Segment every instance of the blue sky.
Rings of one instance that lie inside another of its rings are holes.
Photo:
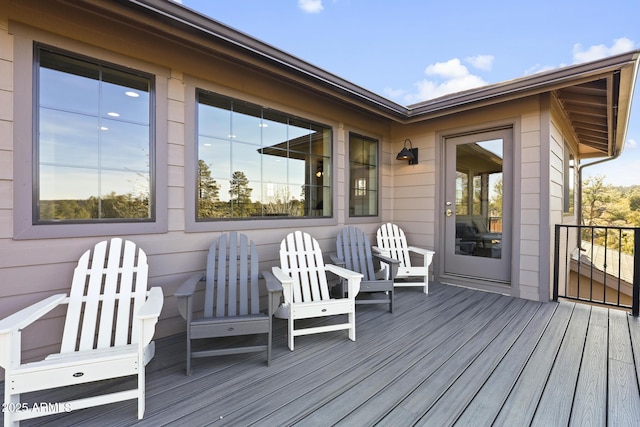
[[[550,69],[596,59],[640,48],[640,0],[540,0],[533,2],[494,0],[475,1],[389,0],[180,0],[183,5],[210,17],[378,94],[405,105],[481,85],[501,82]],[[636,89],[624,154],[617,160],[584,169],[584,176],[604,175],[606,183],[617,185],[640,185],[640,90]]]

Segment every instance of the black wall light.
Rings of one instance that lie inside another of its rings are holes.
[[[403,148],[398,154],[396,158],[398,160],[408,160],[408,165],[413,165],[418,164],[418,148],[413,148],[410,139],[405,139]],[[407,143],[409,144],[409,148],[407,147]]]

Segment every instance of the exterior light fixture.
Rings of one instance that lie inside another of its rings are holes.
[[[410,139],[405,139],[403,148],[398,154],[396,158],[398,160],[408,160],[408,165],[413,165],[418,164],[418,148],[413,148]],[[407,147],[407,143],[409,144],[409,148]]]

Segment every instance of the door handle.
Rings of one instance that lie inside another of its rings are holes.
[[[448,217],[452,216],[453,213],[451,209],[447,209],[445,212],[445,215]]]

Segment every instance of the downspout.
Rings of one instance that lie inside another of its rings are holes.
[[[577,204],[578,212],[580,216],[579,224],[582,225],[582,201],[582,172],[584,168],[604,163],[617,159],[623,153],[626,137],[626,126],[625,130],[620,148],[617,148],[617,136],[618,112],[618,104],[619,100],[617,95],[615,98],[615,103],[612,107],[612,113],[613,117],[610,125],[613,130],[612,135],[612,146],[614,151],[612,155],[603,159],[588,163],[584,165],[580,165],[578,168],[578,181],[579,187]],[[619,95],[620,75],[620,71],[614,73],[613,83],[614,87],[613,93]]]

